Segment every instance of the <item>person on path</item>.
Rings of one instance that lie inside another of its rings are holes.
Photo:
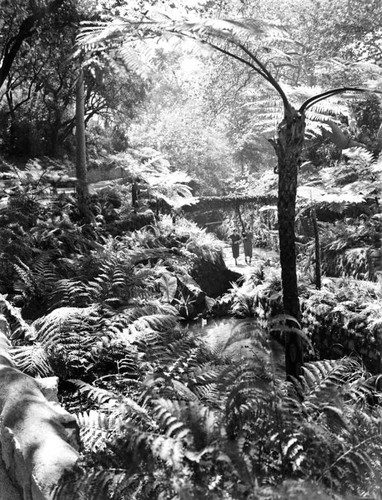
[[[244,248],[245,262],[250,265],[251,263],[253,252],[253,233],[250,228],[249,224],[248,223],[242,233],[243,244]]]
[[[239,250],[241,238],[236,228],[234,228],[233,232],[229,237],[231,240],[231,245],[233,258],[235,259],[235,264],[237,267],[237,259],[239,256]]]

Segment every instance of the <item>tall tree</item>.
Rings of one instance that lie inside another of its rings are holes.
[[[200,41],[212,49],[247,66],[269,84],[276,92],[283,104],[283,119],[278,125],[275,137],[271,141],[277,157],[278,187],[278,204],[280,255],[284,313],[299,321],[300,315],[296,262],[295,233],[295,214],[298,170],[301,163],[301,156],[304,143],[307,111],[318,102],[344,92],[364,91],[364,89],[345,87],[337,88],[312,96],[296,109],[290,101],[279,82],[268,68],[272,66],[272,59],[279,63],[283,60],[290,61],[291,55],[281,49],[288,48],[289,42],[286,35],[278,26],[258,19],[244,20],[208,20],[201,22],[156,22],[152,20],[138,21],[130,20],[123,24],[98,26],[94,29],[88,27],[81,37],[82,43],[94,49],[94,44],[109,38],[124,37],[128,40],[163,34],[172,34],[182,38]],[[303,349],[301,336],[295,328],[290,328],[285,337],[286,372],[288,377],[296,377],[300,375],[303,362]]]
[[[82,66],[79,70],[78,79],[76,85],[76,162],[77,192],[80,212],[83,216],[87,214],[86,208],[89,195],[89,191],[87,179],[86,143],[85,132],[85,118],[84,114],[85,108],[84,104],[85,100],[84,87],[84,78],[83,69]]]

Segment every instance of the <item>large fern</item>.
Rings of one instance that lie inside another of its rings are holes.
[[[67,362],[69,366],[85,367],[91,361],[91,353],[90,348],[94,340],[94,328],[99,317],[96,308],[58,308],[48,315],[35,321],[31,326],[29,337],[29,343],[13,347],[12,352],[13,359],[19,368],[33,375],[47,376],[53,374],[52,361],[59,353],[68,357]]]
[[[368,478],[373,482],[377,482],[379,464],[381,458],[379,450],[382,437],[380,429],[374,425],[381,411],[375,407],[365,406],[365,393],[371,388],[366,386],[361,381],[367,375],[358,363],[350,357],[334,361],[322,361],[306,364],[304,374],[301,378],[301,391],[303,396],[302,409],[310,418],[315,425],[305,424],[303,432],[310,446],[316,447],[324,435],[329,439],[325,447],[319,446],[321,453],[325,453],[326,458],[322,455],[320,480],[327,484],[334,485],[340,491],[348,490],[356,493],[367,487]],[[304,467],[308,466],[313,457],[306,455]]]

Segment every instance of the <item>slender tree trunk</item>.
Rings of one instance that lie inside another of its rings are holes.
[[[296,254],[295,245],[295,214],[297,183],[297,176],[304,139],[305,127],[305,117],[292,108],[285,111],[285,116],[278,128],[278,136],[272,143],[277,154],[279,179],[278,192],[278,215],[280,256],[283,296],[283,303],[284,313],[292,316],[300,321],[300,310],[297,283]],[[300,375],[303,362],[303,353],[302,338],[295,332],[285,332],[285,349],[286,371],[287,376],[297,377]]]
[[[132,193],[132,207],[135,208],[138,206],[139,188],[138,183],[136,179],[133,179],[132,182],[131,195]]]
[[[240,204],[236,198],[235,203],[235,209],[242,229],[243,232],[245,228],[245,226],[242,217],[240,209]]]
[[[78,206],[81,217],[88,220],[90,211],[88,206],[89,196],[89,192],[87,178],[86,144],[85,133],[84,106],[85,97],[84,92],[84,85],[83,70],[80,68],[79,77],[76,86],[76,170],[77,184],[76,188],[78,197]]]
[[[321,259],[320,244],[318,228],[316,212],[314,204],[311,209],[311,217],[313,228],[315,244],[315,273],[314,275],[316,288],[321,290]]]

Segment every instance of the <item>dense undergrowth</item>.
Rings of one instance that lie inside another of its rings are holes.
[[[13,358],[19,368],[34,377],[59,376],[61,404],[77,415],[83,456],[77,472],[56,490],[56,498],[121,499],[202,499],[361,498],[381,498],[381,439],[380,372],[381,291],[378,283],[344,278],[324,278],[321,290],[317,290],[305,266],[309,265],[309,252],[301,254],[300,294],[303,320],[299,330],[306,343],[307,360],[301,380],[287,381],[275,371],[272,337],[282,340],[286,320],[281,314],[281,287],[277,262],[269,258],[259,259],[244,281],[232,284],[226,294],[215,300],[204,293],[197,281],[198,261],[217,263],[221,257],[221,242],[184,218],[174,223],[168,214],[156,219],[149,213],[142,228],[135,230],[136,219],[125,218],[123,233],[117,223],[110,231],[110,194],[93,198],[94,223],[83,225],[78,218],[74,197],[41,198],[41,182],[22,184],[11,193],[1,215],[0,246],[1,306],[10,323]],[[187,328],[186,320],[223,311],[239,318],[258,317],[258,326],[243,322],[230,339],[212,348]],[[251,355],[236,359],[228,348],[239,341],[246,341]],[[114,209],[115,222],[120,222],[118,211]]]

